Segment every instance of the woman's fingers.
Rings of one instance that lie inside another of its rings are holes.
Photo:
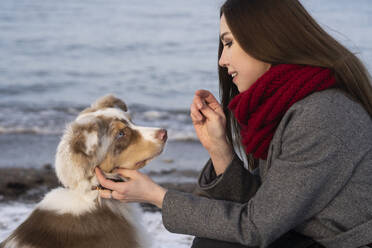
[[[106,178],[105,178],[100,169],[101,168],[96,167],[95,170],[96,175],[99,182],[101,183],[101,182],[105,181]]]
[[[193,101],[190,108],[190,114],[192,119],[194,123],[197,123],[204,120],[205,116],[209,119],[215,117],[216,113],[214,113],[215,109],[217,109],[219,105],[218,101],[215,98],[209,91],[203,90],[197,90],[195,94]],[[212,108],[211,104],[218,105],[213,108]]]
[[[101,198],[112,199],[120,200],[120,201],[125,202],[129,202],[132,200],[126,199],[126,196],[116,191],[106,190],[100,190],[99,193]]]
[[[214,102],[218,102],[217,100],[210,91],[202,89],[195,91],[195,95],[203,99],[208,103]]]
[[[205,104],[203,97],[201,97],[201,96],[197,94],[197,93],[196,91],[193,101],[193,103],[197,110],[198,109],[203,108],[201,107]]]
[[[99,190],[100,197],[108,199],[114,199],[118,200],[125,201],[126,186],[125,183],[118,183],[105,178],[98,166],[95,170],[97,177],[97,178],[100,183],[105,189]],[[117,169],[115,172],[129,178],[133,178],[133,177],[135,173],[131,172],[135,170]]]
[[[96,175],[99,182],[103,187],[112,190],[119,191],[119,192],[123,190],[124,185],[123,184],[125,183],[118,183],[113,181],[109,179],[106,179],[104,175],[103,175],[101,171],[98,167],[96,168],[95,169]]]
[[[197,108],[195,104],[196,103],[192,103],[190,107],[190,113],[196,117],[196,118],[201,119],[202,119],[202,116],[200,112],[199,111],[200,108]]]
[[[150,177],[135,170],[125,169],[117,169],[113,172],[117,173],[126,178],[129,178],[130,180],[126,182],[115,182],[105,178],[104,174],[99,170],[101,169],[97,168],[95,170],[98,180],[105,189],[99,191],[102,198],[110,198],[118,200],[122,202],[147,202],[161,206],[162,200],[165,194],[163,191],[159,191],[159,188],[163,189],[152,181]],[[156,193],[158,192],[162,194]]]
[[[112,198],[118,200],[125,200],[125,195],[121,194],[116,191],[112,191]]]
[[[202,108],[200,110],[201,112],[207,119],[212,120],[216,120],[219,116],[219,114],[214,111],[211,107],[206,104],[204,104]]]
[[[192,120],[193,123],[198,124],[202,123],[205,118],[202,114],[196,107],[194,103],[193,103],[190,108],[190,116]]]
[[[195,96],[205,101],[205,103],[209,104],[213,104],[217,103],[219,106],[219,103],[217,99],[216,99],[212,93],[206,90],[200,89],[202,90],[198,90],[195,92]]]
[[[99,190],[100,197],[103,198],[109,199],[112,198],[112,191],[110,190]]]
[[[194,101],[199,110],[200,109],[205,105],[207,105],[214,111],[221,115],[224,115],[223,109],[218,101],[211,92],[210,92],[206,90],[197,90],[195,93]]]

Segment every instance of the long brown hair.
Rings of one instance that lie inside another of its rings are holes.
[[[227,23],[233,35],[244,51],[253,57],[261,61],[272,64],[298,64],[324,67],[332,69],[335,74],[337,87],[347,92],[364,107],[372,119],[372,88],[370,75],[361,61],[352,53],[327,33],[310,15],[298,0],[228,0],[221,6],[220,16],[224,15]],[[226,68],[218,66],[221,102],[227,119],[227,136],[231,144],[241,147],[240,140],[239,127],[228,108],[228,104],[233,97],[239,93],[237,87],[233,84],[232,79],[228,74]],[[254,169],[257,165],[251,154],[247,154],[250,167]],[[223,45],[220,39],[219,43],[218,60],[222,55]]]

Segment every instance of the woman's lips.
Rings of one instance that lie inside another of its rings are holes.
[[[236,84],[236,80],[237,76],[233,77],[232,81]]]

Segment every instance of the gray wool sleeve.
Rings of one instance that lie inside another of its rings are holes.
[[[252,175],[248,170],[244,168],[244,164],[236,154],[234,154],[233,158],[223,174],[216,176],[212,161],[209,158],[209,160],[204,167],[201,172],[198,179],[198,183],[194,191],[195,194],[215,199],[221,199],[243,203],[248,201],[256,192],[260,184],[260,179],[258,175]]]
[[[270,158],[271,167],[267,172],[264,180],[254,196],[248,202],[238,203],[230,201],[211,199],[170,190],[165,195],[162,212],[163,222],[166,228],[172,232],[192,235],[214,239],[240,243],[249,246],[266,247],[272,242],[283,234],[304,222],[315,215],[331,202],[348,181],[352,174],[356,163],[348,154],[349,150],[344,141],[327,130],[310,126],[296,126],[289,123],[280,139],[282,144],[274,157]],[[230,182],[235,179],[229,178]]]

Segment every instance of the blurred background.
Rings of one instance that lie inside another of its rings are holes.
[[[217,52],[219,29],[219,6],[224,1],[208,0],[154,0],[79,0],[1,0],[0,9],[0,166],[39,167],[47,163],[54,163],[55,150],[66,123],[74,119],[81,110],[103,95],[112,93],[124,100],[128,105],[136,125],[167,127],[170,141],[164,154],[143,170],[176,169],[200,169],[207,155],[199,145],[189,116],[189,108],[195,91],[203,87],[218,95]],[[359,56],[371,70],[372,62],[372,5],[370,0],[339,0],[335,1],[307,0],[302,2],[324,28]]]
[[[74,119],[80,111],[105,94],[112,93],[124,100],[127,104],[137,125],[161,127],[168,129],[169,142],[163,154],[144,168],[144,172],[154,172],[154,180],[161,182],[195,182],[197,174],[209,157],[197,140],[189,115],[189,108],[196,90],[201,88],[208,89],[218,96],[217,51],[219,35],[219,7],[223,1],[219,0],[78,0],[0,0],[0,167],[22,168],[40,168],[47,164],[53,166],[56,147],[66,124]],[[372,0],[302,0],[303,4],[315,18],[327,31],[361,58],[371,72],[372,70]],[[0,223],[0,241],[2,236]]]

